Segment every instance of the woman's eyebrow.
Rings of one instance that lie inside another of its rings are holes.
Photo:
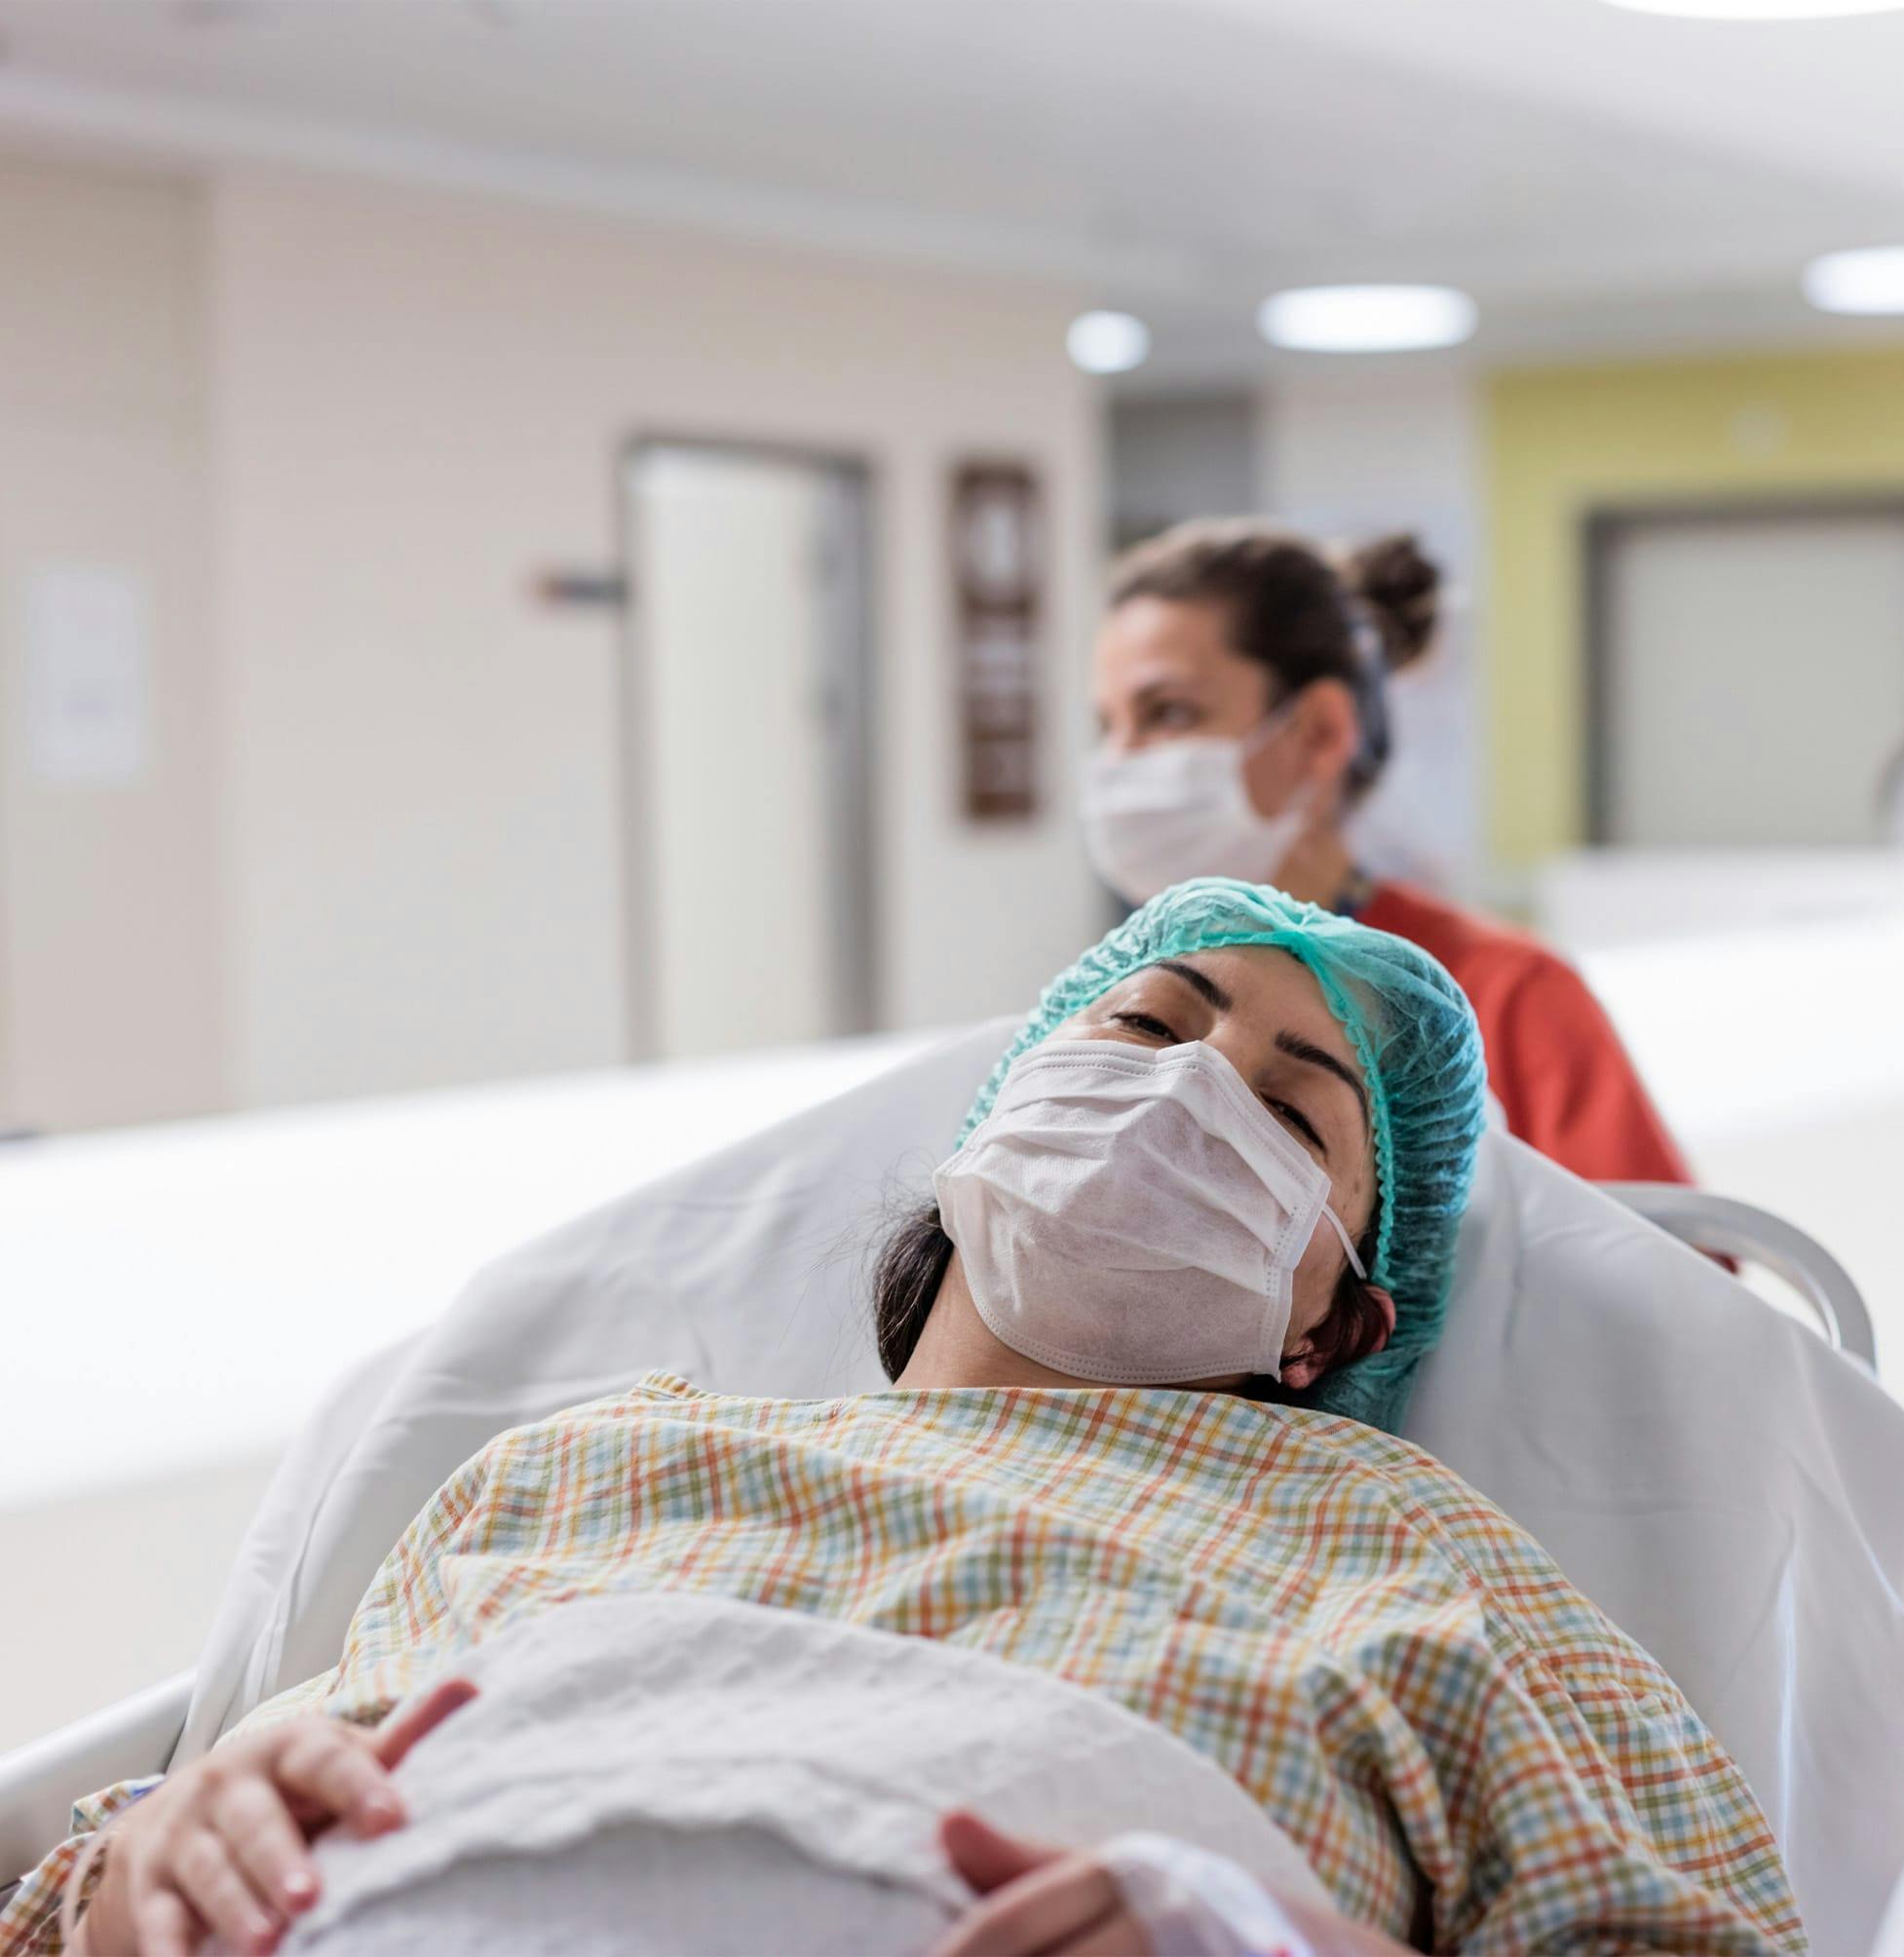
[[[1162,700],[1181,698],[1196,703],[1197,689],[1178,678],[1168,675],[1161,675],[1140,682],[1131,695],[1133,707],[1142,708]]]
[[[1196,968],[1179,959],[1167,958],[1158,961],[1153,969],[1169,972],[1187,983],[1218,1012],[1233,1011],[1234,1001],[1227,991]]]
[[[1371,1125],[1369,1101],[1362,1084],[1346,1065],[1324,1050],[1293,1032],[1278,1032],[1276,1043],[1278,1050],[1298,1061],[1320,1067],[1342,1080],[1354,1093],[1366,1131]],[[1178,958],[1160,959],[1153,969],[1169,972],[1187,983],[1217,1011],[1230,1012],[1235,1006],[1230,994],[1202,972]]]
[[[1277,1034],[1276,1042],[1277,1049],[1294,1059],[1326,1069],[1347,1084],[1354,1094],[1360,1108],[1365,1129],[1370,1128],[1370,1112],[1367,1094],[1362,1085],[1349,1068],[1329,1053],[1295,1034],[1286,1031]]]

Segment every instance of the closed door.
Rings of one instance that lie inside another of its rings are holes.
[[[1597,840],[1640,847],[1858,846],[1883,839],[1886,771],[1904,739],[1904,511],[1845,511],[1616,518],[1596,526],[1595,767]]]
[[[863,1029],[871,1022],[869,848],[866,814],[865,482],[855,465],[712,444],[643,443],[627,464],[631,603],[630,768],[630,1050],[663,1057],[821,1038]]]

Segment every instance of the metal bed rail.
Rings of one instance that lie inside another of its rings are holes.
[[[1855,1285],[1842,1265],[1811,1237],[1784,1220],[1750,1204],[1691,1187],[1656,1183],[1610,1183],[1598,1185],[1622,1205],[1690,1247],[1762,1268],[1789,1286],[1810,1311],[1828,1344],[1876,1372],[1876,1341],[1870,1315]]]

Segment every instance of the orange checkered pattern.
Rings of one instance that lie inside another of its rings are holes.
[[[1771,1831],[1740,1775],[1657,1666],[1572,1589],[1541,1548],[1448,1470],[1406,1443],[1347,1420],[1180,1389],[929,1390],[803,1402],[713,1397],[659,1373],[630,1392],[501,1436],[449,1480],[404,1534],[361,1604],[337,1669],[261,1708],[257,1721],[319,1706],[355,1720],[377,1719],[415,1683],[509,1621],[582,1596],[653,1588],[695,1592],[966,1645],[1101,1692],[1184,1740],[1231,1774],[1297,1842],[1346,1912],[1404,1940],[1426,1928],[1435,1949],[1480,1952],[1793,1951],[1806,1943]],[[50,1912],[67,1847],[43,1866],[0,1922],[0,1954],[54,1951]]]

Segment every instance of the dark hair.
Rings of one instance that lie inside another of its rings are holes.
[[[896,1379],[911,1359],[939,1289],[953,1251],[935,1202],[929,1201],[901,1214],[879,1252],[873,1271],[872,1297],[878,1354],[889,1379]],[[1387,1317],[1352,1269],[1344,1268],[1329,1313],[1308,1336],[1308,1351],[1321,1363],[1316,1385],[1330,1373],[1382,1348]],[[1266,1375],[1252,1380],[1244,1390],[1250,1398],[1302,1405],[1314,1389],[1289,1390]],[[1372,1221],[1356,1248],[1365,1265],[1373,1258],[1376,1230]]]
[[[1219,605],[1227,614],[1233,650],[1269,669],[1281,700],[1323,678],[1342,681],[1353,692],[1362,727],[1362,745],[1349,775],[1349,793],[1358,797],[1374,785],[1389,757],[1390,741],[1385,676],[1415,662],[1428,650],[1438,626],[1441,574],[1411,535],[1398,533],[1334,556],[1275,523],[1246,518],[1186,522],[1129,550],[1112,568],[1109,601],[1112,609],[1142,596]]]

